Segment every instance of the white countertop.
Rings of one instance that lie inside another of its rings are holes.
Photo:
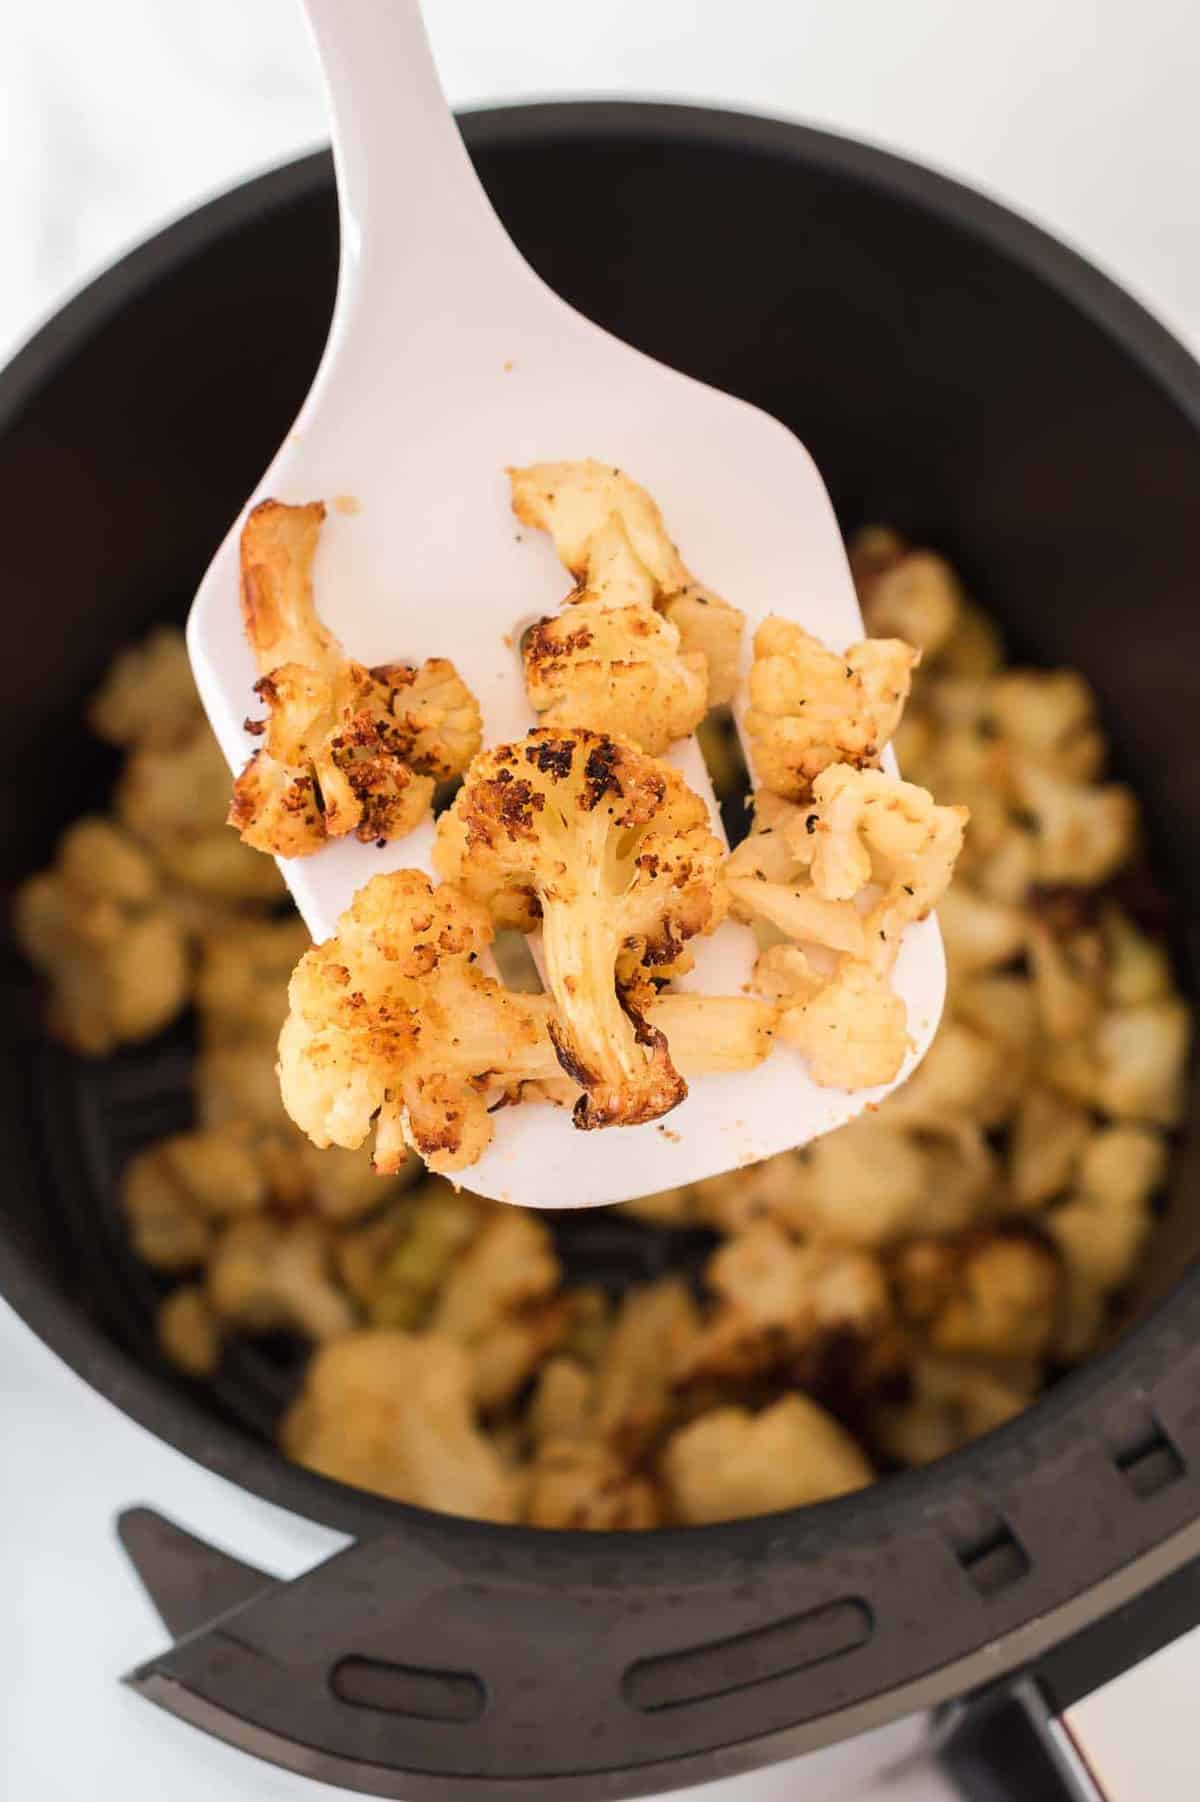
[[[663,0],[428,0],[427,12],[445,82],[456,103],[599,93],[699,100],[794,116],[894,147],[976,184],[1058,233],[1124,283],[1194,348],[1200,347],[1200,242],[1193,217],[1200,184],[1200,134],[1195,125],[1200,15],[1190,0],[1005,0]],[[334,1792],[250,1761],[147,1706],[115,1681],[166,1637],[112,1538],[114,1512],[142,1500],[280,1575],[301,1571],[337,1544],[336,1537],[242,1495],[143,1433],[58,1365],[0,1303],[0,1796],[19,1802],[211,1802],[320,1802]],[[6,15],[0,73],[0,355],[17,343],[56,302],[139,237],[209,194],[311,146],[322,137],[322,96],[293,0],[59,0]],[[939,1802],[945,1786],[919,1769],[876,1790],[864,1775],[912,1742],[906,1731],[702,1794],[705,1802],[868,1802]]]

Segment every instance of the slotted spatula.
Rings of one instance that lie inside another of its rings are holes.
[[[863,626],[834,514],[819,474],[802,444],[771,416],[656,363],[581,317],[544,285],[511,243],[477,180],[438,81],[416,0],[373,5],[307,0],[307,12],[328,86],[341,221],[341,259],[336,305],[323,360],[293,428],[248,502],[352,498],[351,509],[330,508],[313,571],[317,607],[350,655],[366,665],[449,656],[481,702],[485,745],[521,736],[532,724],[517,648],[525,625],[558,607],[566,582],[548,541],[518,528],[510,511],[506,465],[591,457],[628,470],[657,500],[691,570],[747,613],[748,637],[769,612],[788,614],[837,650],[863,636]],[[498,1112],[493,1146],[463,1177],[474,1191],[536,1207],[606,1204],[685,1183],[800,1145],[845,1121],[884,1090],[845,1094],[813,1085],[798,1054],[780,1045],[765,1065],[746,1073],[691,1078],[689,1098],[659,1124],[578,1134],[566,1111],[538,1103]],[[204,578],[191,611],[187,639],[202,699],[231,767],[239,769],[255,746],[243,728],[258,670],[243,636],[238,600],[238,538],[244,515],[235,522]],[[314,940],[329,937],[356,889],[381,870],[430,866],[431,824],[381,849],[344,838],[282,870]],[[907,932],[894,981],[908,1008],[912,1047],[903,1077],[923,1055],[941,1014],[945,966],[933,919]],[[736,995],[748,978],[756,950],[750,929],[729,923],[697,948],[689,989]],[[672,753],[688,782],[712,804],[712,788],[694,740]],[[649,258],[639,280],[674,281]]]

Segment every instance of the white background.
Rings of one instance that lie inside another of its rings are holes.
[[[1131,289],[1194,347],[1200,347],[1199,133],[1200,9],[1182,0],[592,0],[428,0],[427,13],[444,80],[455,103],[586,94],[627,94],[711,101],[805,118],[899,149],[981,186],[1058,233]],[[163,1643],[163,1633],[114,1545],[111,1517],[123,1503],[146,1500],[280,1575],[303,1569],[336,1543],[332,1535],[286,1518],[197,1470],[131,1425],[56,1365],[0,1305],[0,1797],[18,1802],[159,1802],[322,1802],[331,1792],[247,1761],[147,1707],[114,1680]],[[0,73],[0,354],[13,347],[58,300],[140,236],[205,196],[314,144],[323,134],[320,87],[293,0],[43,0],[42,6],[4,9]],[[737,1786],[738,1800],[928,1802],[945,1792],[918,1771],[878,1789],[862,1787],[877,1747]],[[733,1802],[733,1785],[705,1791],[705,1802]]]

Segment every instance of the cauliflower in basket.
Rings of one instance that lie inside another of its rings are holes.
[[[477,704],[446,659],[432,659],[418,669],[396,664],[369,670],[348,658],[318,618],[313,601],[311,571],[325,510],[323,502],[291,507],[269,500],[258,504],[245,523],[241,539],[242,608],[245,627],[262,675],[255,689],[268,707],[268,718],[249,727],[266,738],[235,782],[229,821],[254,848],[288,857],[310,854],[331,838],[353,832],[364,842],[402,837],[429,811],[435,782],[461,772],[479,746],[481,729]]]
[[[176,627],[160,626],[116,657],[88,710],[88,723],[99,738],[116,747],[131,749],[135,747],[165,748],[190,740],[204,724],[203,711],[192,675],[183,633]]]
[[[653,755],[694,730],[709,707],[732,700],[739,668],[743,615],[690,577],[651,497],[624,473],[593,461],[541,464],[510,471],[513,508],[522,523],[547,531],[577,586],[560,616],[542,621],[529,633],[523,651],[530,702],[550,724],[583,727],[627,737]]]
[[[834,654],[796,623],[773,615],[761,624],[755,636],[746,724],[759,781],[767,790],[797,800],[806,800],[815,778],[832,765],[874,766],[899,723],[919,654],[899,639],[869,639],[850,647],[843,655]]]
[[[512,1522],[516,1517],[516,1489],[499,1456],[476,1423],[471,1397],[471,1365],[465,1349],[448,1339],[379,1329],[354,1332],[322,1348],[308,1365],[303,1392],[286,1415],[281,1434],[285,1453],[308,1468],[362,1489],[410,1503],[481,1520]]]
[[[439,820],[433,860],[440,875],[491,907],[500,921],[529,931],[540,922],[548,981],[558,1011],[548,1024],[563,1070],[583,1091],[574,1109],[575,1124],[584,1128],[651,1121],[673,1108],[687,1093],[662,1031],[649,1023],[628,989],[656,967],[676,964],[689,938],[710,929],[719,918],[717,884],[723,848],[709,829],[707,810],[673,769],[616,740],[583,731],[558,734],[541,728],[520,743],[490,749],[474,762],[452,807]]]
[[[811,1398],[798,1393],[785,1396],[756,1415],[739,1406],[720,1407],[675,1431],[663,1451],[660,1468],[672,1513],[682,1524],[699,1525],[788,1509],[841,1495],[871,1483],[873,1470],[851,1436]]]
[[[14,912],[15,935],[29,959],[47,976],[51,987],[48,1020],[51,1032],[75,1050],[90,1056],[105,1056],[119,1045],[148,1039],[168,1025],[187,1002],[189,974],[187,940],[166,901],[158,874],[149,856],[114,824],[100,818],[83,818],[61,837],[54,866],[28,879],[17,893]]]
[[[458,1171],[477,1159],[491,1139],[488,1097],[556,1073],[545,998],[507,992],[474,962],[490,943],[493,931],[485,908],[448,886],[436,888],[418,871],[373,877],[338,920],[338,936],[305,952],[291,978],[290,1009],[279,1043],[281,1089],[288,1114],[318,1146],[359,1147],[375,1125],[375,1166],[386,1174],[402,1167],[412,1146],[438,1172]]]

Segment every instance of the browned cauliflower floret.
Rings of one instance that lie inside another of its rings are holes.
[[[888,1321],[891,1306],[881,1265],[868,1251],[831,1241],[794,1244],[776,1223],[763,1218],[720,1247],[706,1267],[705,1280],[718,1302],[680,1364],[680,1380],[708,1376],[744,1376],[793,1360],[830,1335],[867,1339],[877,1334]]]
[[[503,1523],[516,1519],[516,1489],[501,1460],[476,1423],[470,1393],[472,1368],[466,1351],[450,1340],[379,1329],[352,1333],[320,1348],[308,1364],[303,1392],[285,1417],[280,1435],[286,1455],[320,1473],[365,1490],[443,1512]]]
[[[386,1174],[404,1166],[410,1146],[438,1171],[456,1171],[475,1161],[492,1138],[488,1094],[555,1074],[556,1066],[547,1028],[549,1007],[544,997],[510,994],[474,962],[493,934],[485,907],[446,885],[436,888],[418,871],[373,877],[338,920],[338,936],[306,952],[292,976],[288,1016],[279,1043],[281,1089],[288,1114],[317,1145],[357,1148],[375,1125],[375,1166]]]
[[[548,726],[585,728],[615,734],[656,755],[694,730],[708,708],[707,662],[701,653],[682,654],[679,628],[654,609],[654,581],[637,559],[619,518],[614,517],[592,540],[589,550],[589,582],[559,615],[541,620],[527,634],[522,649],[529,701]]]
[[[1020,908],[990,900],[973,891],[964,881],[949,888],[939,902],[938,916],[952,982],[1009,963],[1024,951],[1028,928],[1026,915]]]
[[[540,1528],[605,1531],[654,1528],[660,1524],[661,1512],[654,1485],[644,1476],[634,1474],[610,1448],[593,1440],[553,1440],[539,1452],[531,1469],[523,1514],[526,1524]]]
[[[755,1416],[738,1406],[720,1407],[674,1432],[661,1455],[660,1469],[673,1517],[684,1524],[697,1525],[785,1510],[841,1495],[869,1484],[873,1477],[871,1466],[851,1436],[810,1397],[798,1393],[785,1396]]]
[[[583,1090],[572,1116],[582,1129],[658,1119],[683,1099],[687,1087],[671,1060],[666,1038],[618,987],[618,963],[628,985],[644,970],[676,962],[688,939],[717,923],[717,881],[723,848],[709,829],[707,811],[674,770],[613,739],[582,731],[558,734],[542,729],[520,743],[485,751],[474,763],[454,804],[440,819],[433,859],[440,875],[492,906],[499,918],[529,928],[541,923],[547,977],[557,1011],[549,1026],[564,1072]]]
[[[891,988],[886,976],[851,958],[841,958],[833,977],[810,998],[780,1012],[777,1035],[804,1056],[811,1078],[817,1085],[853,1091],[890,1082],[898,1075],[908,1049],[907,1015],[903,1001]]]
[[[1035,1081],[1020,1099],[1012,1124],[1008,1152],[1009,1178],[1012,1200],[1020,1209],[1036,1209],[1068,1190],[1093,1129],[1091,1118],[1085,1109],[1047,1085]]]
[[[1117,784],[1095,786],[1062,780],[1027,757],[1013,757],[1014,784],[1021,804],[1034,821],[1035,879],[1044,885],[1069,884],[1092,886],[1105,881],[1132,853],[1136,844],[1137,808],[1130,790]]]
[[[320,1342],[348,1333],[356,1324],[355,1310],[335,1281],[327,1232],[315,1221],[303,1219],[290,1223],[261,1216],[241,1219],[224,1231],[208,1263],[206,1285],[208,1300],[219,1319],[253,1334],[292,1330]]]
[[[897,1280],[903,1297],[907,1282],[916,1278],[923,1335],[931,1351],[954,1356],[1040,1358],[1051,1344],[1062,1285],[1062,1265],[1051,1243],[1031,1232],[1012,1227],[972,1232],[957,1241],[934,1242],[927,1247],[918,1240],[905,1249],[898,1262]],[[934,1269],[921,1272],[922,1257],[928,1249]]]
[[[1084,676],[1069,670],[1046,671],[1014,669],[997,676],[987,687],[987,710],[1005,740],[1017,751],[1054,777],[1068,783],[1093,782],[1104,761],[1104,741],[1096,720],[1095,697]]]
[[[578,725],[627,737],[652,754],[695,729],[708,707],[732,700],[740,664],[743,614],[689,576],[650,496],[624,473],[590,460],[510,470],[514,511],[522,522],[548,532],[577,586],[564,613],[535,627],[524,648],[531,704],[555,725]]]
[[[963,598],[959,581],[946,561],[932,552],[903,550],[898,544],[887,546],[877,538],[874,543],[861,544],[853,560],[865,621],[873,637],[900,637],[926,656],[935,656],[948,644],[962,616]]]
[[[116,826],[100,818],[83,818],[67,830],[59,844],[54,866],[24,882],[16,897],[13,925],[23,950],[50,982],[48,1021],[51,1032],[75,1050],[91,1056],[103,1056],[122,1044],[147,1039],[164,1028],[186,1004],[189,982],[187,942],[179,923],[165,906],[159,878],[148,856]]]
[[[188,1132],[155,1143],[136,1154],[126,1167],[121,1180],[121,1199],[135,1248],[145,1262],[163,1270],[180,1270],[202,1264],[214,1244],[220,1227],[230,1219],[262,1209],[269,1197],[269,1188],[249,1134],[239,1126]]]
[[[115,811],[124,826],[151,849],[168,879],[190,890],[219,901],[273,903],[285,892],[277,869],[229,834],[225,822],[229,784],[228,767],[206,723],[200,722],[188,737],[164,744],[153,739],[135,747],[128,756],[114,796]]]
[[[1176,1125],[1182,1114],[1184,1073],[1191,1034],[1191,1012],[1180,998],[1173,996],[1156,1002],[1104,1012],[1086,1037],[1061,1043],[1049,1049],[1044,1067],[1050,1081],[1086,1105],[1118,1118],[1166,1126]]]
[[[798,941],[822,945],[886,973],[894,963],[904,926],[925,917],[940,900],[950,881],[966,824],[965,809],[936,805],[927,791],[879,772],[843,764],[831,766],[815,779],[810,807],[769,808],[763,812],[763,827],[729,859],[726,882],[735,912],[748,919],[765,919]]]
[[[1166,1167],[1166,1145],[1160,1134],[1140,1126],[1113,1126],[1095,1133],[1080,1158],[1075,1188],[1068,1199],[1045,1216],[1046,1229],[1061,1250],[1072,1277],[1104,1296],[1130,1277],[1152,1223],[1151,1202],[1163,1179]]]
[[[196,1000],[202,1019],[206,1046],[223,1047],[266,1041],[273,1046],[288,1011],[288,981],[297,962],[312,943],[305,927],[298,918],[241,923],[208,935],[203,942],[201,964],[196,987]]]
[[[619,520],[638,560],[663,595],[674,594],[688,584],[688,573],[666,531],[660,511],[647,492],[625,473],[592,459],[547,463],[509,469],[513,511],[522,523],[550,534],[560,560],[580,585],[587,581],[593,540],[614,516]]]
[[[746,723],[759,782],[773,792],[797,800],[806,800],[815,778],[832,765],[873,766],[898,725],[919,654],[901,640],[871,639],[850,647],[842,656],[830,651],[796,623],[772,615],[755,634]]]
[[[944,1214],[946,1198],[937,1179],[942,1175],[937,1143],[888,1122],[886,1105],[874,1114],[868,1113],[811,1143],[793,1158],[772,1192],[770,1213],[795,1232],[870,1247],[887,1245],[911,1231],[926,1228],[931,1207]],[[962,1224],[961,1220],[949,1220],[947,1226]]]
[[[124,749],[139,746],[161,748],[189,740],[205,724],[202,707],[193,681],[183,633],[176,627],[160,626],[115,658],[88,709],[88,723],[99,738]]]
[[[331,838],[353,832],[364,842],[402,837],[429,811],[435,780],[459,773],[480,745],[478,706],[449,663],[436,658],[418,670],[392,664],[372,671],[348,658],[318,618],[313,600],[311,571],[325,510],[322,502],[296,508],[267,500],[249,515],[241,536],[242,618],[262,676],[255,689],[268,708],[268,719],[250,728],[266,738],[236,781],[228,820],[254,848],[289,857],[310,854]]]
[[[1009,1359],[997,1363],[921,1355],[909,1371],[910,1396],[906,1401],[881,1407],[872,1423],[874,1434],[886,1452],[900,1463],[917,1466],[930,1463],[1013,1418],[1032,1403],[1041,1384],[1037,1366]]]
[[[557,1296],[562,1276],[547,1227],[531,1213],[504,1206],[487,1223],[451,1266],[429,1322],[431,1330],[464,1344],[472,1359],[472,1392],[478,1406],[488,1411],[513,1398],[560,1336],[566,1312]]]
[[[210,1376],[215,1370],[221,1357],[222,1325],[212,1308],[201,1284],[184,1284],[174,1289],[160,1304],[156,1316],[156,1335],[161,1349],[170,1361],[193,1377]]]

